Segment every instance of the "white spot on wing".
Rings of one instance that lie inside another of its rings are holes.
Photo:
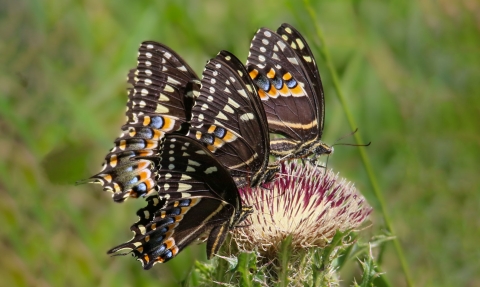
[[[191,177],[185,174],[182,174],[181,176],[181,180],[187,180],[191,179]]]
[[[296,41],[300,49],[303,49],[305,46],[302,40],[298,38],[297,37]]]
[[[200,163],[197,162],[189,159],[188,161],[188,165],[196,166],[200,166]]]
[[[192,185],[182,183],[178,183],[178,190],[176,190],[180,192],[190,190],[192,187]],[[182,197],[184,197],[183,194],[182,193]],[[190,196],[185,196],[185,197],[189,197]]]
[[[204,174],[210,174],[218,171],[217,167],[214,166],[212,167],[207,168],[204,172],[206,173]]]
[[[169,110],[166,106],[159,104],[158,103],[155,111],[157,113],[163,114],[166,113],[170,112],[169,111]]]
[[[292,57],[292,58],[289,57],[287,58],[290,63],[297,65],[299,65],[298,61],[297,60],[297,59]]]
[[[253,120],[255,118],[254,114],[250,113],[246,113],[242,115],[241,114],[240,118],[242,121],[246,121]]]
[[[160,96],[158,100],[161,101],[169,101],[170,99],[169,97],[162,93],[160,93]]]
[[[180,85],[180,82],[176,80],[171,77],[168,77],[167,80],[167,82],[177,85]]]
[[[234,111],[228,104],[226,105],[225,106],[223,110],[229,113],[233,114],[234,112]]]
[[[230,98],[228,98],[228,104],[232,105],[234,108],[239,108],[240,106],[239,104],[232,99]]]
[[[220,111],[216,117],[223,120],[228,120],[228,118],[224,115],[226,114],[224,114]]]
[[[237,90],[238,93],[245,98],[249,98],[248,97],[245,91],[245,90],[241,89],[242,90]]]
[[[174,92],[173,86],[172,88],[170,85],[165,85],[164,90],[164,91],[172,93],[170,92]]]

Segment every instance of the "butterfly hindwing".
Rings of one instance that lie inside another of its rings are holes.
[[[190,138],[179,135],[166,135],[162,143],[162,153],[159,164],[158,179],[159,192],[157,196],[152,196],[147,199],[148,205],[136,212],[140,219],[131,228],[135,236],[128,242],[111,249],[108,253],[112,254],[121,250],[130,250],[138,260],[142,262],[144,269],[150,269],[154,264],[166,262],[176,256],[179,252],[201,236],[207,234],[207,253],[208,259],[217,252],[224,240],[227,231],[234,227],[250,213],[251,209],[242,207],[237,188],[228,170],[200,143]]]
[[[172,133],[180,130],[182,125],[189,120],[191,107],[193,103],[190,81],[197,78],[192,69],[174,52],[169,48],[159,43],[148,41],[142,43],[139,49],[137,68],[130,71],[127,81],[133,86],[127,91],[129,95],[127,104],[126,123],[122,128],[122,133],[115,141],[115,146],[107,155],[101,172],[91,177],[88,181],[99,183],[103,186],[105,190],[113,192],[114,201],[120,202],[130,197],[144,196],[151,193],[156,188],[155,175],[155,159],[158,154],[159,142],[166,133]]]

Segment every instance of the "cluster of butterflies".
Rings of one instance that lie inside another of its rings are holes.
[[[144,269],[149,269],[156,263],[166,262],[176,256],[181,250],[200,237],[206,238],[208,259],[218,251],[228,233],[253,212],[252,207],[242,206],[238,188],[261,186],[276,179],[280,161],[329,154],[334,150],[321,141],[324,122],[324,94],[319,72],[312,53],[302,35],[289,24],[282,24],[275,32],[265,28],[259,29],[253,38],[246,66],[231,53],[222,51],[207,63],[200,80],[186,62],[167,46],[151,41],[142,43],[139,50],[137,67],[128,73],[129,93],[126,115],[127,119],[121,134],[115,141],[115,147],[107,154],[102,171],[86,181],[101,184],[105,190],[112,192],[114,201],[121,202],[128,198],[147,197],[147,206],[138,211],[139,221],[131,226],[134,236],[131,240],[112,249],[107,253],[112,254],[126,249],[141,261]],[[281,138],[270,139],[270,133],[281,135]],[[271,155],[278,159],[272,164],[269,160]]]

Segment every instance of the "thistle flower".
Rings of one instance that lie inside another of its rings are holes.
[[[253,206],[255,211],[245,222],[245,226],[235,229],[233,237],[241,251],[248,251],[257,250],[260,256],[271,259],[278,255],[282,240],[291,234],[292,240],[291,246],[293,250],[306,249],[313,247],[324,248],[333,238],[337,230],[343,232],[355,229],[360,226],[372,211],[365,199],[356,189],[352,183],[338,177],[333,171],[309,164],[299,164],[295,162],[282,164],[280,176],[277,180],[264,188],[258,188],[254,189],[246,188],[240,191],[244,204]]]

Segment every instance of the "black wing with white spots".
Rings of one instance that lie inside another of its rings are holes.
[[[155,160],[158,154],[159,142],[165,134],[180,131],[182,127],[190,118],[190,114],[193,101],[190,81],[198,77],[184,60],[168,47],[159,43],[148,41],[142,43],[139,49],[137,68],[130,71],[127,81],[133,86],[128,89],[128,97],[126,117],[126,123],[122,128],[122,133],[115,141],[115,146],[106,156],[102,171],[86,181],[101,184],[106,191],[113,192],[113,199],[118,202],[124,201],[126,198],[144,196],[155,190]]]
[[[242,63],[232,54],[226,51],[221,51],[216,57],[208,62],[203,72],[201,84],[194,88],[196,102],[192,110],[192,118],[189,136],[205,144],[208,148],[230,171],[233,176],[239,178],[238,183],[242,185],[249,181],[252,187],[272,179],[275,168],[268,169],[269,143],[269,136],[267,120],[260,98],[254,85]]]
[[[306,157],[312,155],[329,154],[333,150],[321,141],[324,123],[324,96],[322,83],[314,57],[308,45],[300,33],[287,23],[278,28],[277,33],[265,28],[258,30],[252,41],[247,63],[248,72],[259,90],[259,95],[262,100],[268,120],[270,132],[283,135],[285,138],[271,140],[271,150],[273,155],[280,156],[285,159]]]
[[[238,191],[234,181],[229,172],[202,144],[188,137],[177,135],[166,135],[163,140],[162,151],[158,173],[159,196],[152,196],[147,199],[148,205],[136,212],[140,219],[131,228],[135,236],[128,242],[111,249],[108,253],[113,254],[123,249],[132,252],[137,259],[142,262],[144,269],[150,269],[154,264],[166,262],[174,257],[184,248],[201,236],[207,234],[207,255],[209,259],[217,251],[223,242],[228,231],[245,219],[253,210],[249,207],[242,207]]]

